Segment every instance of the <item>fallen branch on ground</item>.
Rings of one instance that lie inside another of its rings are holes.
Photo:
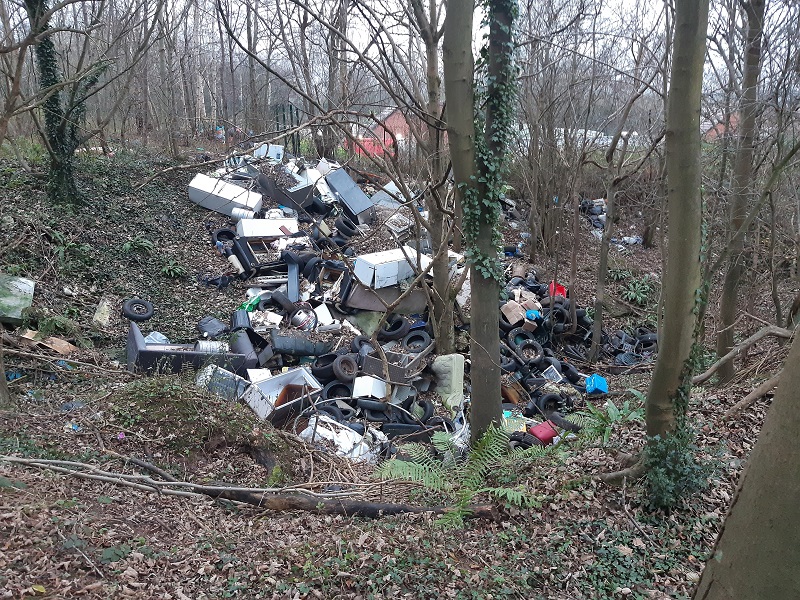
[[[640,457],[638,461],[631,466],[618,471],[607,473],[601,473],[595,476],[595,478],[609,485],[616,485],[625,484],[626,479],[631,479],[635,480],[644,475],[645,471],[645,466],[643,457]]]
[[[715,372],[723,365],[730,361],[764,337],[771,336],[789,339],[793,336],[794,331],[771,325],[761,329],[733,348],[703,373],[696,376],[692,379],[692,385],[702,384],[712,377]]]
[[[332,514],[372,518],[405,513],[424,513],[443,514],[460,509],[448,507],[417,507],[405,504],[372,502],[347,498],[355,493],[343,492],[323,494],[297,489],[292,493],[285,493],[279,488],[249,488],[222,486],[209,486],[179,481],[156,481],[145,475],[133,475],[106,471],[87,463],[38,459],[28,459],[0,454],[0,461],[53,471],[78,478],[102,481],[147,492],[192,497],[208,497],[239,502],[278,512],[299,510],[321,514]],[[470,517],[495,517],[494,508],[489,504],[468,507]],[[158,468],[137,459],[136,464],[145,469],[162,471]],[[169,487],[184,488],[176,490]]]
[[[138,376],[134,373],[121,369],[109,369],[96,365],[72,359],[65,356],[54,356],[23,351],[5,347],[4,353],[10,355],[18,356],[52,364],[54,364],[58,361],[62,361],[72,365],[77,365],[87,367],[89,371],[105,373],[112,375],[133,378]],[[68,373],[84,373],[91,374],[88,371],[72,369]],[[67,369],[60,367],[56,367],[58,372],[67,371]]]
[[[741,411],[747,408],[778,386],[783,369],[765,381],[725,412],[723,419],[729,419]]]

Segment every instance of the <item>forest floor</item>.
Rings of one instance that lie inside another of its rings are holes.
[[[736,380],[725,388],[695,387],[688,414],[697,434],[698,460],[709,467],[708,487],[669,514],[645,510],[639,480],[611,487],[590,477],[621,468],[620,458],[637,453],[645,442],[642,423],[614,423],[607,443],[579,439],[556,454],[506,474],[535,492],[536,508],[523,510],[498,507],[496,519],[469,519],[461,529],[444,528],[428,513],[366,519],[293,512],[281,513],[206,498],[159,495],[102,481],[71,478],[53,471],[0,460],[0,598],[230,598],[515,598],[519,599],[689,598],[726,513],[742,467],[758,435],[769,400],[763,399],[728,422],[722,414],[772,373],[784,350],[767,340],[741,366]],[[169,173],[134,193],[132,186],[166,165],[151,157],[122,151],[113,158],[82,156],[78,170],[87,205],[73,212],[48,207],[41,177],[0,161],[0,186],[6,195],[0,209],[0,261],[3,271],[37,280],[34,318],[42,332],[69,339],[83,348],[64,365],[55,354],[6,351],[5,368],[23,375],[10,383],[17,410],[0,412],[0,454],[21,458],[89,463],[109,473],[139,473],[120,456],[146,458],[184,481],[217,482],[254,487],[327,482],[342,487],[363,485],[365,498],[422,505],[436,501],[435,495],[411,484],[377,484],[369,466],[354,464],[290,442],[258,421],[246,407],[217,400],[199,391],[185,377],[137,377],[123,371],[126,322],[116,314],[106,330],[90,326],[97,303],[107,297],[115,306],[135,294],[153,301],[158,309],[146,329],[162,331],[174,341],[195,339],[195,322],[206,314],[226,318],[243,301],[244,283],[220,290],[199,284],[202,276],[219,274],[225,266],[209,243],[208,231],[226,224],[225,217],[195,207],[185,195],[193,170]],[[656,288],[641,310],[614,322],[635,327],[654,315],[661,261],[660,251],[633,246],[623,252],[612,250],[614,267],[637,277],[648,274]],[[582,230],[578,298],[591,299],[598,244],[586,229]],[[612,391],[647,390],[649,372],[608,377]],[[271,452],[281,468],[268,468],[253,459],[256,441]],[[621,229],[635,225],[623,213]],[[760,316],[770,321],[767,306]]]

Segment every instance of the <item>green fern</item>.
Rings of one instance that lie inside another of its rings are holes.
[[[462,481],[465,488],[474,490],[482,486],[491,467],[501,461],[502,457],[510,451],[508,434],[505,430],[492,426],[487,431],[477,442],[467,458]]]
[[[454,443],[452,435],[443,431],[436,431],[431,438],[431,442],[435,450],[442,455],[448,455],[446,454],[456,455],[459,451],[458,446]]]
[[[509,462],[516,463],[521,461],[540,460],[544,458],[554,456],[558,454],[562,454],[563,450],[558,445],[548,445],[546,446],[533,446],[524,449],[520,448],[514,448],[504,460],[504,462]]]
[[[431,464],[422,464],[418,462],[396,459],[392,459],[383,463],[376,471],[376,475],[382,479],[401,479],[409,481],[416,481],[422,483],[425,487],[433,490],[439,492],[445,491],[447,484],[447,473],[439,465]]]
[[[437,521],[440,526],[445,529],[459,529],[464,527],[464,519],[469,515],[471,511],[464,507],[456,506],[439,516]]]
[[[510,450],[508,432],[491,426],[464,459],[459,459],[459,452],[450,435],[442,432],[435,433],[432,437],[433,450],[420,444],[407,444],[402,447],[407,459],[393,458],[380,465],[376,471],[376,476],[381,479],[400,479],[419,482],[427,489],[443,494],[453,507],[440,518],[440,524],[449,527],[461,526],[475,497],[480,494],[487,494],[494,500],[525,508],[535,506],[537,502],[525,487],[500,487],[487,485],[487,480],[497,471],[507,465],[508,461],[518,461],[547,455],[556,452],[551,448],[538,447],[525,450]]]
[[[485,487],[478,492],[487,493],[492,496],[495,500],[502,501],[510,505],[526,508],[535,508],[540,506],[539,502],[531,496],[529,490],[525,489],[504,487]]]

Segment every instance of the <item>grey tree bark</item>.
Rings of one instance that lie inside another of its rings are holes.
[[[664,283],[664,329],[659,341],[659,352],[646,403],[647,436],[664,435],[673,431],[675,424],[675,402],[682,387],[687,394],[692,370],[686,368],[690,356],[696,321],[695,307],[697,290],[700,284],[701,212],[701,174],[699,129],[701,93],[708,13],[708,0],[677,0],[675,4],[675,26],[673,63],[668,100],[666,142],[668,222],[668,253]]]
[[[800,412],[796,409],[800,398],[800,369],[786,368],[758,439],[741,479],[712,556],[708,561],[694,596],[695,600],[716,600],[787,599],[800,597],[800,546],[797,541],[800,530],[800,505],[797,500],[800,495],[800,472],[797,467],[800,462]],[[785,365],[797,365],[800,361],[800,342],[795,338]]]
[[[734,346],[734,324],[736,317],[740,284],[745,268],[743,253],[745,237],[736,235],[744,225],[752,198],[753,176],[753,163],[758,105],[758,80],[761,72],[762,32],[766,0],[751,0],[743,3],[747,19],[747,37],[738,133],[738,145],[734,161],[730,222],[730,256],[721,293],[717,345],[717,357],[724,356]],[[718,374],[720,384],[729,381],[735,373],[735,363],[728,363]]]
[[[498,306],[500,284],[497,272],[498,251],[495,232],[499,220],[498,193],[498,178],[507,141],[506,126],[512,99],[509,95],[513,46],[512,38],[514,7],[511,0],[491,0],[487,7],[489,24],[486,81],[486,109],[481,153],[476,152],[477,133],[475,128],[473,83],[474,65],[472,53],[473,3],[457,0],[449,5],[445,22],[444,47],[444,67],[449,141],[456,183],[471,199],[464,205],[464,218],[470,262],[471,300],[471,332],[472,390],[470,416],[471,432],[473,443],[494,423],[500,423],[501,414]]]

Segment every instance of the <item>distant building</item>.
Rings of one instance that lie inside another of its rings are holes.
[[[710,143],[714,142],[727,135],[735,135],[738,127],[739,120],[739,116],[736,112],[730,115],[727,123],[724,121],[720,121],[705,130],[703,134],[703,140]]]
[[[365,155],[382,156],[388,153],[395,153],[397,149],[394,145],[394,138],[401,147],[406,147],[412,137],[409,124],[404,114],[396,107],[389,107],[376,117],[379,123],[374,123],[368,131],[359,136],[359,144],[353,143],[353,152],[358,155]]]

